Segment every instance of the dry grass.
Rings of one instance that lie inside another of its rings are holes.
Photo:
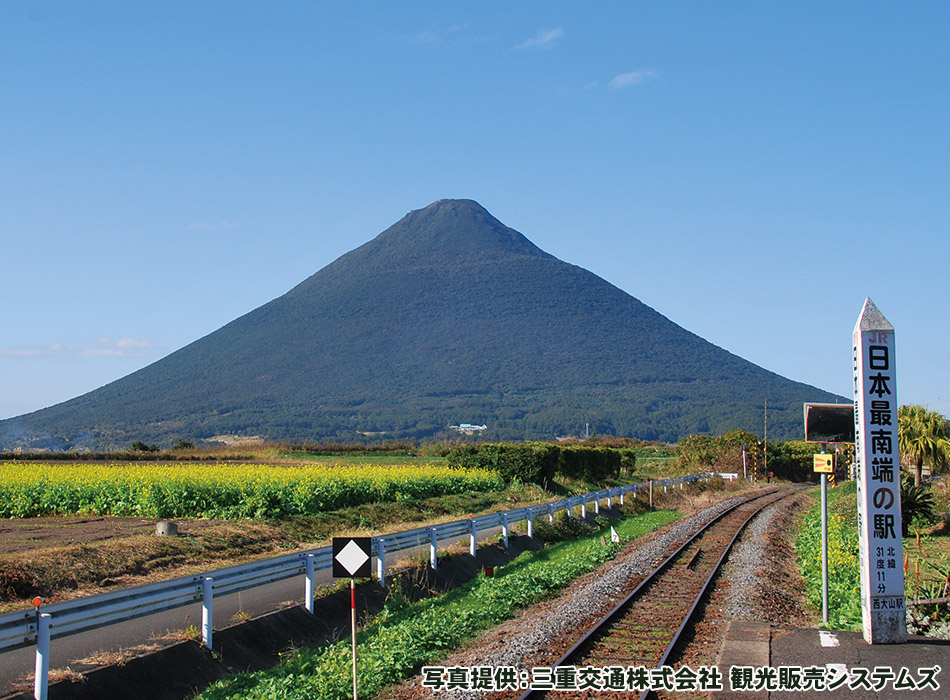
[[[467,494],[434,498],[414,503],[369,504],[355,508],[281,521],[244,520],[236,521],[179,521],[179,537],[154,536],[154,523],[143,529],[111,529],[103,535],[101,531],[113,518],[68,519],[43,518],[8,521],[0,539],[0,550],[6,537],[18,538],[17,529],[37,528],[44,521],[55,521],[53,530],[59,533],[60,545],[53,539],[43,539],[43,548],[14,551],[0,555],[0,613],[29,606],[30,599],[38,594],[48,603],[90,595],[117,588],[143,584],[329,544],[334,534],[370,535],[456,519],[471,514],[536,503],[544,496],[538,489],[525,489],[519,493]],[[84,542],[82,533],[97,529],[97,539]]]
[[[70,667],[59,669],[50,669],[48,676],[49,686],[56,683],[67,682],[79,683],[85,681],[85,676],[81,673],[73,671]],[[10,684],[10,689],[12,693],[21,693],[31,691],[34,687],[34,674],[29,674],[20,677],[14,682]]]
[[[180,629],[168,630],[163,634],[153,636],[151,640],[153,644],[157,645],[156,648],[186,641],[200,642],[202,639],[201,629],[195,624],[190,622],[188,615],[183,620],[183,625]],[[134,648],[129,651],[134,651]]]
[[[96,652],[74,662],[84,666],[94,667],[107,666],[123,666],[129,661],[135,658],[161,649],[163,645],[156,643],[150,643],[114,651],[101,650]]]
[[[255,556],[265,556],[284,552],[288,546],[301,547],[308,545],[306,541],[289,541],[279,526],[261,522],[225,523],[204,529],[195,534],[177,537],[160,537],[153,535],[135,535],[90,543],[47,547],[43,549],[5,554],[0,559],[0,610],[19,608],[33,596],[38,595],[51,602],[124,586],[135,585],[167,577],[200,571],[210,566],[238,563]]]

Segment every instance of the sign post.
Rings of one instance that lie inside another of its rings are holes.
[[[863,635],[869,644],[906,642],[906,634],[900,484],[900,469],[897,422],[895,335],[894,328],[868,297],[853,331],[855,458],[857,469],[857,485],[859,548]]]
[[[350,577],[351,604],[352,654],[353,678],[353,700],[358,700],[356,637],[355,578],[363,578],[371,576],[371,537],[355,537],[353,538],[332,538],[332,574],[334,578]]]
[[[827,473],[833,473],[833,455],[825,454],[825,445],[821,444],[821,454],[814,455],[814,472],[820,473],[821,485],[821,545],[822,551],[821,555],[822,569],[822,619],[825,624],[829,621],[828,590],[828,529],[827,506]]]
[[[828,473],[833,475],[834,467],[833,455],[826,453],[826,445],[854,442],[854,405],[805,403],[804,409],[805,441],[811,443],[820,443],[821,452],[813,456],[814,463],[813,471],[820,474],[821,492],[821,552],[822,574],[822,619],[826,624],[829,620],[828,587],[828,538],[827,493]]]

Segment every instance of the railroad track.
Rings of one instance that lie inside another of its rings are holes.
[[[733,506],[692,535],[638,584],[624,599],[583,634],[550,668],[556,674],[558,668],[634,668],[655,669],[665,666],[678,646],[705,594],[741,532],[756,514],[790,494],[788,489],[766,492]],[[534,687],[521,695],[520,700],[567,697],[566,693]],[[616,690],[587,690],[570,694],[570,697],[616,697]],[[639,697],[643,700],[652,694],[646,689]]]

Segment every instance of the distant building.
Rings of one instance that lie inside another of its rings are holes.
[[[450,429],[458,430],[458,432],[471,435],[486,429],[488,425],[477,425],[465,423],[460,423],[462,424],[449,426]]]

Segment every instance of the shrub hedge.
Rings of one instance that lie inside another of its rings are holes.
[[[765,470],[759,436],[739,430],[732,430],[721,436],[694,435],[681,439],[678,444],[679,459],[682,466],[696,470],[718,469],[725,471],[741,471],[742,459],[741,446],[745,444],[750,453],[754,453],[760,470]],[[813,455],[819,451],[819,445],[802,441],[768,442],[767,470],[779,478],[797,482],[815,480],[813,472]]]
[[[633,469],[636,462],[635,450],[628,448],[591,447],[576,445],[561,446],[551,443],[529,442],[520,444],[506,443],[486,443],[456,447],[446,454],[447,463],[453,467],[490,469],[498,471],[507,483],[516,480],[548,487],[555,476],[597,483],[601,483]]]

